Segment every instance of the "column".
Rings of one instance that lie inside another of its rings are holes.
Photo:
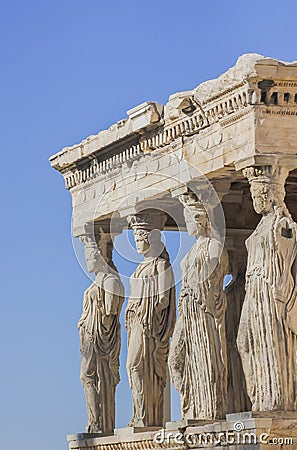
[[[285,181],[288,175],[288,168],[272,165],[248,167],[242,171],[249,181],[254,209],[261,219],[256,229],[247,240],[246,244],[248,253],[245,288],[246,292],[238,332],[237,343],[243,366],[247,387],[247,391],[251,401],[253,411],[294,411],[296,407],[296,339],[297,328],[296,311],[296,259],[297,255],[296,226],[284,202],[285,194]]]
[[[227,411],[227,357],[225,319],[227,304],[226,297],[223,289],[224,277],[228,271],[228,259],[226,250],[218,238],[217,230],[212,230],[213,223],[210,217],[214,217],[212,209],[208,209],[206,204],[190,189],[179,197],[184,207],[184,215],[188,233],[196,237],[197,241],[182,261],[182,286],[179,298],[179,314],[172,340],[169,358],[169,367],[173,384],[180,393],[181,399],[182,416],[184,420],[193,420],[223,418]]]
[[[104,232],[102,228],[98,228],[88,223],[85,227],[85,233],[81,238],[85,248],[85,254],[88,271],[95,273],[95,280],[87,289],[84,294],[82,314],[78,324],[80,335],[81,367],[80,376],[85,393],[88,421],[86,429],[86,433],[96,433],[113,434],[115,423],[115,390],[119,380],[119,357],[121,341],[121,332],[119,320],[124,296],[124,290],[120,278],[112,261],[112,242],[110,234]]]
[[[142,213],[138,213],[128,217],[129,224],[133,228],[137,252],[144,255],[143,262],[139,264],[131,279],[130,295],[126,311],[126,325],[128,332],[128,347],[127,368],[130,386],[132,391],[133,413],[129,426],[140,427],[163,426],[164,418],[164,391],[167,380],[167,360],[169,348],[169,340],[172,335],[175,322],[175,285],[173,273],[167,251],[161,240],[161,233],[167,218],[165,214],[156,210],[148,210]]]

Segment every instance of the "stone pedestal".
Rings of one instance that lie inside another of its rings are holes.
[[[269,413],[262,413],[242,412],[244,413],[228,414],[226,420],[218,421],[184,421],[168,422],[165,429],[159,430],[155,428],[132,428],[116,429],[114,436],[98,436],[82,434],[68,436],[70,450],[80,450],[84,449],[95,450],[114,450],[123,449],[127,450],[142,449],[159,449],[163,448],[180,450],[187,449],[198,449],[202,448],[234,450],[297,450],[297,413],[284,414],[275,412]]]
[[[114,435],[104,436],[105,435],[87,433],[71,434],[66,437],[69,443],[69,450],[80,450],[84,449],[93,450],[112,450],[129,449],[133,450],[144,449],[150,449],[159,448],[159,445],[154,443],[154,436],[159,431],[157,427],[148,428],[130,427],[118,429],[114,429]],[[178,449],[178,446],[174,447]]]

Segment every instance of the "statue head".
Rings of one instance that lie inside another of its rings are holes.
[[[141,229],[138,228],[134,230],[134,237],[137,251],[141,254],[146,254],[153,248],[160,247],[160,245],[163,245],[161,239],[161,235],[160,231],[155,229],[150,231],[149,230]]]
[[[157,211],[151,211],[146,213],[139,213],[128,217],[128,220],[134,232],[134,236],[137,252],[145,255],[150,254],[154,256],[160,255],[164,250],[164,244],[162,243],[160,230],[164,227],[167,217],[164,213]]]
[[[102,264],[103,260],[97,245],[96,243],[92,244],[86,244],[85,247],[85,258],[88,272],[98,272],[102,266]]]
[[[184,206],[184,215],[188,233],[191,236],[210,235],[210,221],[206,210],[203,203],[194,192],[190,192],[180,196],[180,200]]]
[[[254,208],[257,214],[265,214],[273,209],[274,195],[273,188],[267,183],[262,183],[252,182],[250,189]]]
[[[243,170],[243,174],[248,178],[250,185],[250,189],[254,208],[256,213],[264,215],[274,211],[274,207],[279,207],[284,206],[285,190],[284,185],[289,171],[285,167],[274,166],[270,166],[266,166],[250,167]]]
[[[145,230],[139,229],[135,229],[134,232],[134,236],[137,252],[141,254],[145,254],[149,251],[150,247],[149,238],[149,232]]]
[[[95,234],[94,229],[92,224],[85,224],[85,234],[80,237],[81,241],[84,245],[85,255],[85,259],[87,267],[88,272],[93,273],[98,273],[102,271],[106,271],[107,264],[100,250],[100,243],[102,248],[107,247],[101,244],[100,237],[97,236],[97,240]]]

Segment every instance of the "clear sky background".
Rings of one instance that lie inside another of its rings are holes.
[[[65,146],[71,145],[125,117],[127,110],[145,101],[157,101],[164,104],[172,93],[193,88],[203,81],[216,77],[234,64],[240,54],[254,52],[288,61],[297,60],[297,2],[293,0],[274,1],[194,0],[109,1],[99,0],[12,0],[1,2],[0,21],[1,69],[0,73],[1,187],[1,240],[0,413],[0,448],[4,450],[67,450],[66,434],[82,431],[86,423],[84,397],[79,378],[79,343],[76,325],[81,312],[82,295],[89,282],[76,259],[71,240],[71,200],[60,174],[49,167],[48,157]],[[117,396],[117,427],[124,426],[130,421],[131,405],[125,370],[126,343],[124,338],[121,369],[122,379]],[[173,417],[179,418],[177,398],[175,394]]]

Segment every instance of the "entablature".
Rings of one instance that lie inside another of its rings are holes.
[[[221,179],[233,181],[237,179],[238,172],[249,165],[272,164],[282,164],[293,170],[297,168],[297,63],[285,63],[255,54],[240,56],[235,66],[214,80],[206,81],[193,90],[173,94],[164,107],[156,102],[146,102],[128,111],[128,119],[123,120],[71,147],[67,147],[50,158],[51,165],[64,175],[66,188],[70,190],[73,200],[73,220],[74,234],[79,234],[84,222],[93,219],[104,219],[127,203],[127,207],[155,198],[156,194],[149,194],[158,186],[158,198],[166,197],[173,189],[178,189],[180,185],[194,181],[202,175],[210,180]]]

